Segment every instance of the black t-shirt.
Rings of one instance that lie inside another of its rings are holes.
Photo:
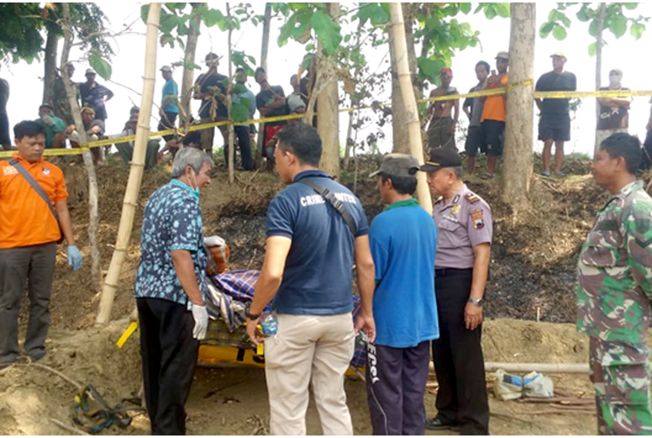
[[[271,86],[271,89],[261,90],[256,96],[256,105],[259,110],[263,107],[271,103],[277,95],[278,96],[285,97],[284,92],[281,86]],[[273,109],[263,117],[270,117],[286,115],[289,113],[287,106],[287,104]],[[266,124],[270,124],[285,123],[285,121],[276,122],[268,123]]]
[[[628,109],[618,106],[611,107],[598,102],[600,108],[600,112],[597,127],[600,130],[609,130],[614,129],[627,128],[627,123]],[[602,87],[598,90],[612,90],[608,87]],[[623,90],[629,90],[626,88],[619,88]]]
[[[552,71],[542,75],[537,81],[535,91],[576,91],[576,78],[573,73],[567,72],[557,73]],[[569,111],[569,99],[543,99],[541,106],[541,113],[548,115],[567,115]]]
[[[227,77],[218,73],[212,74],[203,73],[198,77],[195,83],[200,85],[200,91],[203,93],[210,93],[209,87],[218,87],[220,93],[225,94],[227,89],[226,90]],[[210,118],[210,109],[212,101],[203,99],[199,110],[199,114],[201,118]],[[228,117],[228,111],[224,103],[216,97],[217,103],[218,105],[216,113],[217,117],[224,118]]]

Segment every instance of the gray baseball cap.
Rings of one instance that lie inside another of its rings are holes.
[[[398,177],[407,176],[414,176],[419,169],[419,164],[416,158],[407,154],[391,153],[384,156],[380,168],[376,171],[370,174],[370,177],[374,177],[382,173]]]

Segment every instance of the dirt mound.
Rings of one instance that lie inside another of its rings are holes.
[[[74,396],[79,391],[74,384],[57,375],[55,370],[82,386],[93,384],[110,405],[115,405],[123,399],[136,396],[140,387],[141,376],[140,361],[137,342],[131,341],[121,350],[114,344],[126,326],[126,320],[113,322],[103,328],[88,328],[82,331],[52,329],[47,344],[48,353],[45,358],[34,364],[21,363],[0,371],[0,435],[18,435],[69,434],[51,421],[55,419],[72,426],[70,417]],[[119,429],[111,428],[111,433],[125,433]],[[141,428],[139,433],[146,433]]]

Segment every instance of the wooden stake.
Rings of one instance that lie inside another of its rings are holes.
[[[391,28],[390,49],[394,53],[397,64],[399,82],[401,94],[405,105],[408,135],[410,147],[410,152],[418,161],[420,165],[424,163],[423,145],[422,141],[420,121],[409,68],[405,32],[402,9],[400,3],[390,3]],[[426,176],[424,172],[417,172],[417,196],[420,204],[428,213],[432,214],[432,201],[426,180]]]
[[[161,3],[151,3],[148,14],[143,89],[134,148],[130,171],[124,198],[122,211],[115,248],[101,294],[100,304],[95,324],[105,324],[110,321],[111,311],[122,266],[126,257],[132,231],[137,202],[142,180],[147,143],[150,130],[149,123],[154,93],[158,31]]]

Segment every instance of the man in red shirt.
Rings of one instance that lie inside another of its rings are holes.
[[[81,267],[82,257],[75,243],[71,221],[66,202],[68,196],[62,171],[56,166],[43,159],[45,136],[44,128],[39,122],[24,121],[17,124],[14,129],[17,152],[11,161],[0,161],[0,272],[0,368],[14,363],[20,355],[18,343],[18,317],[21,296],[26,283],[30,300],[29,319],[23,348],[31,360],[40,360],[45,354],[45,342],[50,320],[49,305],[57,245],[63,234],[68,244],[68,264],[76,271]],[[36,187],[40,189],[43,197],[37,192]],[[28,175],[35,187],[27,180]]]

